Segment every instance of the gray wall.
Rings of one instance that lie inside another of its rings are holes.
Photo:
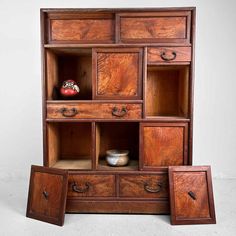
[[[1,80],[0,93],[0,178],[23,177],[28,176],[31,164],[42,164],[42,135],[41,112],[41,84],[39,7],[76,7],[80,8],[93,7],[146,7],[197,6],[197,14],[196,69],[194,119],[194,165],[211,165],[215,177],[225,177],[232,178],[236,177],[235,167],[236,163],[236,108],[235,104],[236,98],[236,78],[235,74],[236,64],[235,60],[236,56],[236,16],[235,12],[236,0],[202,0],[194,1],[172,0],[166,1],[162,0],[137,0],[133,1],[95,0],[77,1],[79,0],[35,1],[0,0],[0,76]]]

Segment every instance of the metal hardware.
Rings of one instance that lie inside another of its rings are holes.
[[[66,108],[62,108],[58,111],[62,113],[61,114],[65,117],[72,117],[78,114],[78,110],[75,108],[68,109]]]
[[[163,186],[163,185],[164,184],[160,183],[155,184],[158,186],[155,188],[151,188],[147,182],[146,183],[145,181],[144,186],[145,191],[152,193],[157,193],[161,191]]]
[[[112,111],[112,115],[118,117],[122,117],[126,115],[128,111],[126,107],[122,107],[120,110],[116,107],[113,107]]]
[[[194,200],[196,200],[196,196],[194,192],[190,191],[189,190],[188,195]]]
[[[75,181],[72,185],[72,190],[75,192],[80,193],[84,193],[88,191],[90,187],[91,184],[88,182],[85,183],[85,187],[83,188],[78,187]]]
[[[166,61],[171,61],[175,59],[177,55],[176,52],[173,51],[172,53],[172,57],[167,57],[166,52],[162,52],[160,56],[161,56],[162,59]]]
[[[42,193],[46,200],[48,199],[49,195],[49,193],[48,192],[44,190]]]

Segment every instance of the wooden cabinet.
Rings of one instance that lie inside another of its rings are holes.
[[[147,9],[42,9],[41,14],[43,73],[43,104],[44,166],[67,170],[69,174],[66,211],[71,212],[144,213],[164,214],[169,212],[169,201],[167,168],[171,165],[192,165],[192,136],[194,59],[195,8],[154,8]],[[106,152],[110,149],[129,149],[129,164],[122,167],[110,167],[106,161]],[[60,94],[60,89],[62,82],[69,79],[76,81],[81,89],[76,99],[67,99]]]

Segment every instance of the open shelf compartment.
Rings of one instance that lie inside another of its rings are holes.
[[[139,123],[135,122],[124,122],[120,123],[108,122],[102,122],[100,123],[96,123],[96,161],[97,169],[102,170],[112,170],[116,171],[123,170],[138,170],[139,154]],[[116,149],[129,150],[129,162],[126,166],[120,167],[113,167],[108,165],[106,161],[106,151],[111,149]]]
[[[69,100],[74,100],[72,99],[81,100],[92,100],[92,49],[90,48],[65,49],[61,48],[55,49],[46,49],[46,66],[47,70],[46,77],[46,88],[47,86],[46,96],[47,100],[68,100],[60,95],[60,88],[65,80],[72,80],[76,81],[80,89],[79,94],[75,97]]]
[[[48,140],[47,138],[48,152],[48,159],[49,167],[59,168],[66,169],[92,169],[92,132],[91,123],[83,123],[85,122],[77,123],[67,123],[63,122],[59,123],[53,123],[47,123],[47,132]]]
[[[189,114],[189,65],[169,65],[163,66],[148,66],[147,69],[146,87],[145,94],[145,116],[148,118],[154,118],[159,116],[164,117],[175,117],[188,118]]]

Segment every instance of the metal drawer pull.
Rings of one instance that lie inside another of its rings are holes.
[[[46,200],[48,199],[49,195],[49,193],[48,192],[44,190],[42,193]]]
[[[145,181],[144,186],[145,191],[152,193],[157,193],[161,191],[163,186],[163,184],[161,183],[157,183],[157,188],[152,188],[148,186],[150,185],[146,182]]]
[[[88,182],[85,183],[85,187],[83,188],[78,187],[76,184],[76,183],[75,181],[72,185],[72,189],[74,192],[83,193],[84,193],[88,191],[90,187],[90,183]]]
[[[190,191],[189,190],[188,195],[194,200],[196,200],[196,196],[194,192]]]
[[[125,116],[127,113],[127,109],[124,107],[123,106],[120,110],[116,107],[113,107],[112,111],[112,115],[114,116],[121,117]]]
[[[162,52],[160,56],[161,56],[162,59],[166,61],[170,61],[175,59],[177,55],[176,52],[173,51],[172,53],[172,57],[167,57],[166,53],[164,52]]]
[[[65,117],[72,117],[78,114],[78,110],[75,108],[68,109],[66,108],[62,108],[58,111],[62,113],[61,114]]]

